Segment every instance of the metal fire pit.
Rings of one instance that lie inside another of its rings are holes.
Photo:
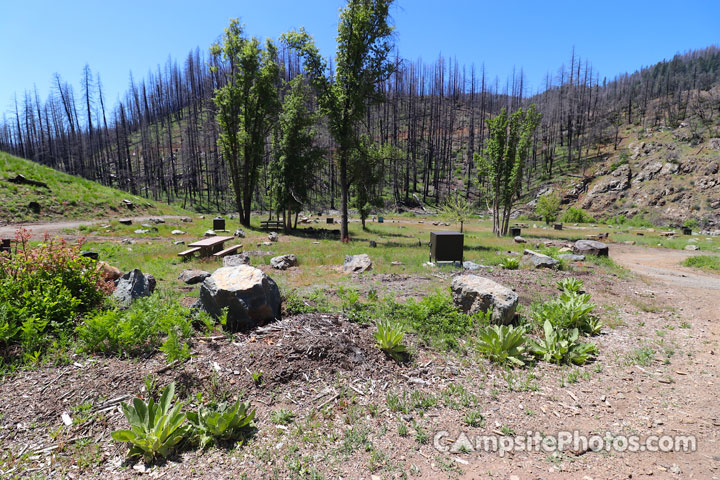
[[[430,261],[441,262],[447,261],[450,262],[456,261],[463,262],[464,235],[459,232],[442,232],[431,232],[430,237]]]

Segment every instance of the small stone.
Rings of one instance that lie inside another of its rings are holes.
[[[234,234],[235,237],[241,238],[245,238],[246,235],[243,229],[237,229]]]
[[[180,230],[174,230],[170,233],[173,235],[181,235],[185,234],[185,232]]]
[[[273,257],[270,262],[272,267],[279,270],[285,270],[291,267],[295,267],[298,263],[297,256],[293,254],[280,255],[282,256]]]
[[[205,238],[206,237],[209,237],[216,236],[216,234],[214,230],[209,230],[204,233]]]
[[[212,275],[209,272],[197,269],[185,269],[179,274],[178,279],[189,285],[196,284],[202,282],[206,278]]]
[[[138,229],[134,231],[134,233],[139,234],[144,234],[149,232],[149,230],[147,229]]]
[[[524,244],[528,242],[524,239],[524,238],[520,236],[518,236],[514,237],[514,243]]]
[[[359,273],[364,272],[372,268],[372,262],[370,257],[366,254],[353,255],[355,256],[347,255],[345,258],[343,268],[345,272],[352,273]]]
[[[250,258],[248,254],[244,253],[240,253],[240,254],[224,256],[223,261],[223,267],[232,267],[242,265],[250,265]]]
[[[272,242],[277,242],[279,239],[279,237],[277,233],[275,232],[270,232],[268,235],[268,239]]]
[[[690,244],[692,245],[686,245],[684,248],[684,250],[691,251],[695,251],[699,250],[699,247],[696,245],[694,245]]]

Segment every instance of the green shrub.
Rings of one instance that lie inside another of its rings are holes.
[[[510,270],[516,270],[518,269],[520,264],[520,260],[518,258],[512,257],[505,257],[501,262],[500,266],[505,269]]]
[[[554,194],[545,194],[538,198],[536,206],[535,213],[548,224],[556,220],[561,208],[561,205],[559,196]]]
[[[566,329],[569,328],[577,328],[585,333],[594,334],[598,333],[602,325],[592,314],[593,311],[597,306],[591,302],[589,294],[580,294],[568,291],[564,291],[560,297],[543,303],[534,305],[531,312],[531,316],[541,325],[548,321],[554,327]]]
[[[202,449],[222,441],[232,441],[241,444],[253,428],[252,422],[255,416],[255,410],[250,410],[250,403],[237,400],[234,405],[220,404],[211,403],[205,406],[199,406],[197,411],[187,412],[187,419],[193,427],[193,434]]]
[[[529,343],[531,353],[545,361],[558,364],[584,364],[593,356],[597,354],[597,348],[594,344],[578,342],[579,332],[577,328],[569,329],[555,328],[549,321],[545,321],[543,326],[544,334],[544,338],[539,340],[530,339]]]
[[[407,348],[402,343],[404,335],[404,330],[399,324],[391,322],[388,320],[381,320],[376,323],[377,330],[374,334],[378,347],[389,356],[399,362],[404,360],[407,353]]]
[[[572,223],[595,223],[596,221],[592,216],[582,209],[574,207],[570,207],[562,216],[561,219],[563,222]]]
[[[686,258],[682,263],[685,266],[698,268],[708,270],[720,271],[720,256],[714,255],[700,255]],[[0,319],[2,318],[2,314],[0,312]]]
[[[158,295],[137,299],[127,310],[112,309],[98,312],[86,316],[77,328],[80,347],[83,351],[126,356],[132,356],[159,348],[165,353],[168,361],[181,360],[189,357],[189,348],[183,340],[191,337],[193,333],[191,312],[174,301],[163,298]]]
[[[526,341],[525,330],[521,327],[515,327],[508,325],[499,326],[495,325],[483,328],[479,331],[476,346],[479,352],[494,362],[502,364],[510,364],[520,366],[524,365],[524,345]]]
[[[171,454],[179,443],[188,437],[192,427],[184,424],[187,416],[181,412],[182,403],[177,403],[171,409],[171,403],[174,396],[174,382],[167,386],[157,404],[151,397],[147,404],[138,398],[133,399],[132,405],[121,402],[122,410],[131,427],[129,430],[120,430],[112,432],[112,437],[115,441],[131,443],[132,447],[127,455],[131,457],[142,456],[147,462],[159,455],[166,458]]]
[[[556,282],[556,286],[561,290],[565,292],[576,293],[582,293],[583,285],[582,281],[573,277],[568,277]]]
[[[404,304],[400,304],[393,301],[383,302],[375,314],[380,317],[402,322],[419,335],[424,342],[438,345],[445,348],[455,349],[459,346],[458,340],[467,336],[476,326],[489,323],[489,315],[481,313],[473,315],[467,315],[456,308],[450,295],[444,292],[437,292],[426,296],[418,301],[411,299]]]
[[[51,240],[46,236],[44,242],[34,247],[29,244],[29,232],[21,228],[16,235],[18,246],[15,255],[0,254],[0,345],[20,343],[26,353],[43,351],[52,341],[53,335],[65,335],[72,328],[77,317],[100,304],[109,290],[96,268],[93,260],[80,256],[81,244],[69,245],[63,240]]]

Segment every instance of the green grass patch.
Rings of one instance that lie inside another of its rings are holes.
[[[687,258],[682,262],[683,266],[697,268],[708,271],[720,271],[720,256],[710,255],[701,255]]]

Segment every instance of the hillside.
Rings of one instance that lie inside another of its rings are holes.
[[[588,171],[582,181],[575,178],[564,184],[555,184],[551,188],[560,190],[564,205],[583,208],[597,218],[622,220],[634,218],[635,222],[644,221],[658,225],[677,226],[693,220],[703,227],[712,228],[720,225],[720,138],[706,138],[695,136],[687,122],[676,128],[659,127],[647,129],[636,126],[625,127],[622,140],[606,161],[597,164]]]
[[[4,153],[0,152],[0,223],[12,223],[61,219],[87,219],[107,217],[117,215],[164,214],[182,214],[183,210],[139,197],[78,177],[59,172],[48,167]],[[47,187],[12,182],[19,174],[32,181],[45,183]]]

